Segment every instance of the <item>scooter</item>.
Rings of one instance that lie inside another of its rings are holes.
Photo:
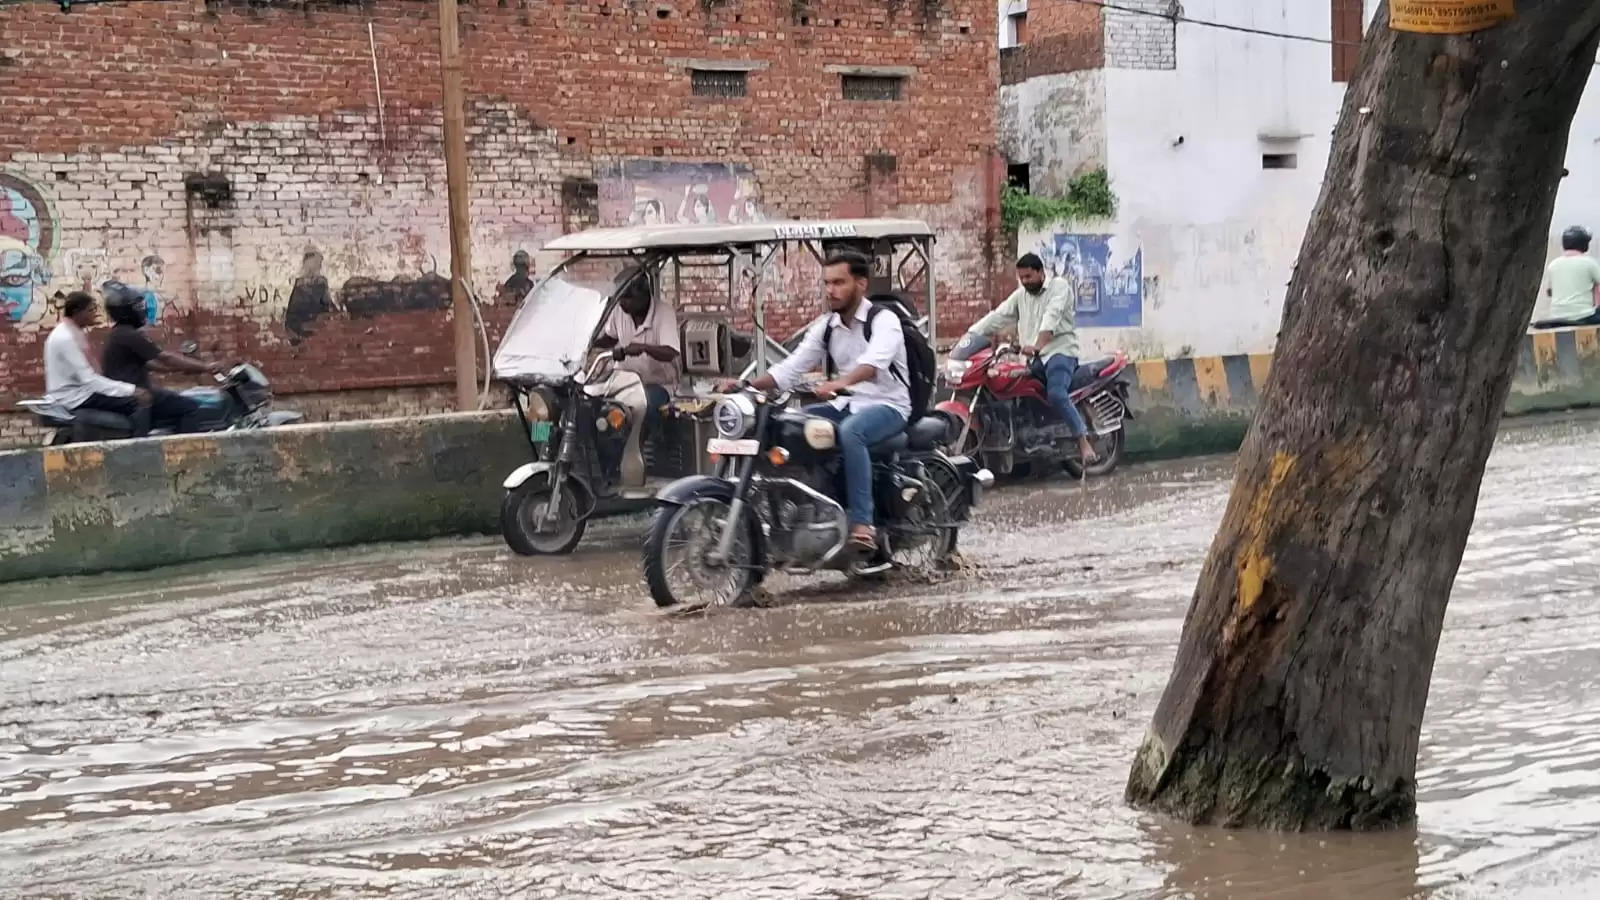
[[[297,411],[272,409],[272,393],[266,376],[253,365],[243,364],[216,376],[217,387],[195,387],[179,392],[200,405],[199,432],[214,432],[274,427],[301,422],[305,417]],[[18,406],[33,413],[38,423],[51,431],[45,442],[47,446],[131,438],[133,434],[132,424],[126,416],[106,411],[68,408],[45,398],[22,400]],[[152,429],[151,435],[170,434],[171,429]]]

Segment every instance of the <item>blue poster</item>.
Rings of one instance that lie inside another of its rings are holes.
[[[1131,257],[1113,260],[1111,246],[1112,236],[1056,233],[1042,242],[1039,251],[1052,275],[1071,278],[1077,289],[1077,326],[1082,327],[1140,327],[1142,323],[1142,248],[1135,251]]]

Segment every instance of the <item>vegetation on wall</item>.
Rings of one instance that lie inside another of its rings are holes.
[[[1061,222],[1113,218],[1116,214],[1117,200],[1110,184],[1108,174],[1103,167],[1078,176],[1069,183],[1067,193],[1061,196],[1037,195],[1008,184],[1002,191],[1001,206],[1003,227],[1010,232],[1017,232],[1024,226],[1043,228]]]

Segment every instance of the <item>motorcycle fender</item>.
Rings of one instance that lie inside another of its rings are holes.
[[[963,427],[970,419],[971,411],[968,403],[956,399],[952,399],[940,403],[935,406],[934,411],[956,417]]]
[[[725,502],[731,502],[735,488],[734,484],[724,479],[710,476],[698,475],[678,479],[666,485],[658,491],[656,498],[658,504],[670,506],[682,506],[699,497],[709,497]]]
[[[1129,399],[1129,384],[1125,381],[1120,379],[1114,384],[1114,388],[1123,405],[1123,416],[1125,420],[1132,420],[1136,418]]]
[[[508,476],[503,483],[503,487],[507,490],[514,490],[538,476],[548,478],[550,472],[553,467],[553,463],[545,462],[534,462],[519,467]]]

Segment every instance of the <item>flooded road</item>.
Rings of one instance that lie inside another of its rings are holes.
[[[1494,457],[1442,641],[1423,739],[1418,831],[1383,835],[1266,835],[1186,828],[1129,810],[1120,799],[1129,764],[1164,684],[1197,573],[1228,494],[1229,459],[1131,469],[1091,486],[1033,482],[994,493],[963,544],[975,568],[942,582],[861,591],[831,579],[777,581],[770,608],[671,618],[651,609],[638,575],[635,531],[609,522],[570,560],[521,560],[490,540],[336,551],[143,574],[7,586],[0,610],[0,897],[625,897],[1514,898],[1600,897],[1600,587],[1594,559],[1600,531],[1599,424],[1576,420],[1508,431]]]

